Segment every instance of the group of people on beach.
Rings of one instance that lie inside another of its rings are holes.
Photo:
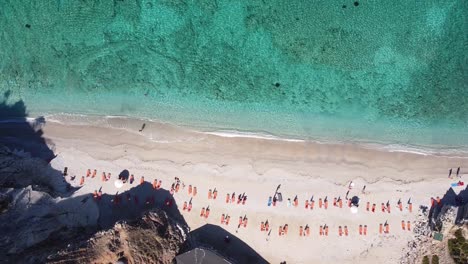
[[[183,189],[185,189],[185,184],[176,176],[170,188],[170,197],[167,197],[164,204],[171,207],[173,201],[173,195]],[[227,192],[225,202],[245,205],[247,200],[247,195],[244,193],[238,195],[234,192],[231,194]],[[189,201],[184,201],[182,210],[188,213],[192,211],[192,200],[197,194],[197,187],[190,184],[187,191],[191,197]],[[268,198],[268,206],[277,206],[278,202],[282,203],[282,195],[279,191],[281,185],[279,185],[273,195]],[[350,182],[345,197],[348,207],[358,206],[358,204],[354,204],[352,198],[348,198],[349,192],[354,187],[354,183]],[[379,224],[379,234],[388,234],[390,231],[390,226],[388,222]],[[299,226],[299,236],[309,236],[310,232],[309,224],[304,226]],[[216,200],[218,195],[218,188],[208,189],[208,200]],[[318,199],[318,208],[328,209],[328,196]],[[311,199],[305,200],[304,209],[313,210],[315,205],[314,195]],[[333,197],[333,207],[343,208],[343,200],[341,196]],[[329,226],[327,224],[319,226],[319,236],[328,236],[329,230]],[[287,198],[287,206],[298,207],[299,203],[299,199],[297,195],[292,199]],[[268,220],[260,222],[260,231],[270,232],[270,222]],[[338,236],[349,236],[348,226],[338,226]],[[381,203],[381,211],[384,213],[391,213],[391,207],[390,200],[385,203]],[[242,227],[246,228],[248,222],[247,215],[239,217],[238,229]],[[202,207],[200,217],[208,219],[210,212],[210,206]],[[279,226],[279,236],[283,236],[287,235],[289,226],[285,224]],[[229,225],[230,217],[226,212],[221,215],[221,225]],[[366,211],[375,213],[376,207],[376,203],[366,202]],[[162,180],[153,179],[152,186],[154,190],[159,190],[162,186]],[[411,231],[411,222],[403,220],[401,222],[402,230]],[[101,200],[102,194],[101,189],[93,191],[93,198],[97,201]],[[367,235],[367,225],[360,224],[358,230],[360,235]],[[97,174],[96,168],[92,172],[89,168],[86,172],[86,178],[95,178]],[[110,181],[112,173],[103,172],[101,177],[103,182]],[[431,206],[441,205],[441,197],[431,198]],[[118,191],[111,201],[115,204],[119,204],[122,201]],[[155,204],[155,200],[154,195],[146,198],[145,204]],[[412,214],[412,204],[411,199],[408,199],[406,208]],[[399,211],[403,211],[403,202],[399,199],[396,206]],[[134,176],[132,173],[128,180],[131,185],[134,181]],[[119,180],[126,184],[127,178],[119,176]],[[80,185],[84,185],[85,181],[85,177],[83,175],[80,180]],[[145,184],[145,179],[143,175],[140,179],[140,184]],[[137,205],[138,203],[138,196],[132,197]],[[366,194],[366,185],[362,189],[361,193]],[[127,200],[131,201],[131,195],[127,192]],[[64,168],[64,177],[68,172],[68,168]],[[455,174],[459,177],[460,167]],[[451,178],[452,169],[448,173]]]

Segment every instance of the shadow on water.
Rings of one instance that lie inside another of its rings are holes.
[[[8,100],[11,92],[7,91],[0,100],[0,143],[8,147],[12,150],[23,150],[31,155],[31,157],[37,157],[49,162],[55,157],[53,150],[48,145],[46,140],[43,136],[42,128],[46,122],[44,117],[36,118],[34,121],[28,122],[27,118],[28,116],[25,104],[22,100],[20,100],[12,104],[8,104]]]
[[[7,90],[0,99],[0,146],[6,147],[12,152],[23,158],[36,158],[35,165],[28,168],[22,168],[22,170],[7,170],[8,163],[0,163],[0,187],[4,188],[8,187],[13,188],[25,187],[30,185],[35,186],[44,186],[48,189],[48,193],[55,197],[58,194],[65,196],[69,195],[73,190],[64,180],[61,172],[52,168],[49,164],[56,156],[52,148],[52,142],[46,140],[43,136],[42,128],[46,123],[45,118],[41,117],[28,121],[28,115],[26,106],[22,100],[12,103],[8,103],[11,93]],[[50,179],[44,179],[44,177],[24,177],[20,174],[32,174],[35,172],[39,173],[33,166],[38,166],[42,167],[43,164],[45,169],[39,172],[45,175]]]

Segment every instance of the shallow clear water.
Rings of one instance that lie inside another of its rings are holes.
[[[283,136],[333,141],[374,142],[435,147],[468,148],[468,114],[467,25],[468,1],[360,1],[356,7],[354,1],[260,0],[241,1],[227,0],[139,0],[89,1],[63,0],[49,1],[3,0],[0,4],[0,91],[11,91],[10,101],[22,99],[32,114],[71,113],[102,115],[122,115],[157,119],[190,126],[264,132]]]

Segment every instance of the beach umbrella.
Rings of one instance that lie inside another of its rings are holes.
[[[121,188],[123,185],[123,181],[121,180],[116,180],[114,183],[115,187],[117,188]]]
[[[351,199],[351,203],[352,205],[357,207],[358,205],[359,207],[359,199],[360,201],[359,197],[355,196],[354,195]]]

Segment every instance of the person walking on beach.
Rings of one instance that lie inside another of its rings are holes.
[[[91,171],[92,170],[88,169],[87,168],[86,177],[90,177],[91,175]]]
[[[448,178],[453,178],[451,177],[452,171],[452,167],[451,169],[450,167],[449,172]]]
[[[457,178],[458,178],[462,177],[460,175],[459,177],[460,167],[458,167],[456,173]]]
[[[362,194],[365,194],[366,185],[365,184],[362,190]]]

